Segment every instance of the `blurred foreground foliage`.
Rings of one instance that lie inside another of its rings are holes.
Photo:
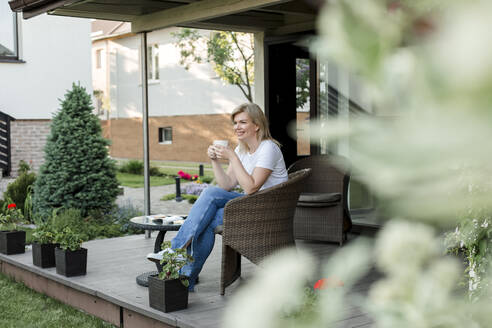
[[[376,114],[350,118],[350,124],[335,119],[310,127],[314,136],[329,142],[350,138],[350,157],[355,173],[372,191],[384,207],[385,216],[390,217],[372,245],[360,239],[339,250],[324,266],[324,277],[338,277],[345,285],[320,291],[313,316],[284,315],[297,312],[305,306],[303,289],[313,278],[314,263],[308,254],[297,252],[284,253],[268,260],[265,267],[247,287],[238,292],[226,314],[225,326],[248,327],[335,327],[349,304],[360,306],[371,317],[376,327],[489,327],[489,310],[492,305],[491,274],[490,266],[492,233],[490,229],[492,205],[492,152],[488,150],[492,133],[492,98],[492,36],[483,33],[492,29],[492,1],[428,0],[370,0],[366,1],[335,0],[327,1],[318,18],[318,37],[313,48],[320,59],[332,61],[361,80]],[[374,267],[384,276],[371,286],[368,295],[359,295],[350,288]],[[466,291],[459,286],[464,274],[468,282]],[[451,247],[459,256],[446,255],[446,247]],[[445,245],[443,231],[448,231]]]

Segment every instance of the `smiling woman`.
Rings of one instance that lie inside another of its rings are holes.
[[[282,153],[277,142],[271,137],[268,127],[268,122],[263,112],[257,104],[247,103],[237,107],[232,113],[231,117],[239,144],[234,151],[227,146],[217,144],[209,146],[207,153],[211,161],[218,187],[208,187],[202,192],[189,213],[188,217],[171,243],[172,249],[187,248],[188,253],[193,256],[194,262],[183,267],[180,273],[189,278],[189,289],[193,290],[196,279],[211,251],[215,240],[214,229],[223,223],[224,208],[228,201],[245,194],[230,191],[239,184],[246,194],[252,194],[259,190],[287,181],[287,173]],[[156,254],[149,254],[148,258],[152,260],[160,260],[166,249]],[[227,160],[229,164],[228,170],[223,169],[220,160]]]

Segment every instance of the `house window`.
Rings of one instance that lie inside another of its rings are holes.
[[[148,72],[148,80],[151,81],[155,81],[159,80],[159,45],[157,44],[153,44],[155,45],[148,46],[147,49]]]
[[[93,91],[94,101],[94,106],[96,111],[96,115],[103,115],[104,113],[103,104],[104,92],[101,90],[95,90]]]
[[[96,68],[98,69],[102,68],[102,49],[98,49],[97,51],[96,49],[96,57],[95,61],[96,63]]]
[[[172,144],[172,127],[160,127],[159,130],[158,137],[159,135],[159,143],[164,144]]]
[[[17,18],[17,14],[11,11],[7,1],[1,1],[0,6],[0,60],[18,60],[18,39]]]

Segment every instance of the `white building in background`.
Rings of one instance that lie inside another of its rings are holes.
[[[180,28],[168,28],[152,32],[147,34],[148,56],[148,84],[150,157],[154,160],[207,161],[205,150],[213,139],[233,139],[229,113],[238,105],[247,101],[245,97],[237,86],[227,84],[220,79],[214,71],[210,63],[194,64],[187,71],[180,63],[180,50],[176,46],[172,34]],[[93,89],[99,100],[97,105],[106,136],[112,141],[110,152],[112,156],[119,158],[142,158],[142,132],[141,128],[142,106],[142,98],[140,64],[140,35],[131,34],[130,23],[95,20],[92,24]],[[209,35],[212,31],[200,30],[202,34]]]
[[[42,15],[25,20],[11,11],[7,1],[1,1],[0,6],[0,111],[16,120],[10,121],[10,134],[12,174],[15,176],[20,159],[30,163],[37,169],[43,161],[43,149],[48,135],[51,118],[60,106],[60,102],[67,90],[71,88],[73,82],[80,83],[92,95],[91,70],[91,57],[90,20],[84,19]]]

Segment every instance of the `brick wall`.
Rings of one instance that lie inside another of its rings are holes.
[[[51,120],[16,120],[11,122],[11,161],[12,167],[11,176],[18,176],[19,161],[23,160],[31,165],[37,171],[44,161],[44,147],[50,131]]]
[[[198,162],[207,162],[206,148],[216,139],[226,139],[231,143],[235,142],[230,116],[226,114],[211,114],[209,115],[192,115],[157,117],[149,117],[149,137],[150,159],[155,160],[187,161]],[[135,118],[113,119],[106,121],[102,121],[103,135],[111,140],[110,153],[113,158],[134,158],[141,159],[143,155],[143,143],[142,120]],[[172,144],[159,144],[158,127],[172,127]],[[235,148],[235,143],[229,145]]]

